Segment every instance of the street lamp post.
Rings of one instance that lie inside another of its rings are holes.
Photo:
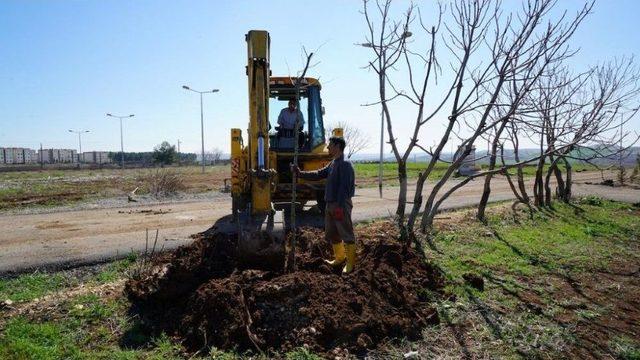
[[[205,172],[205,168],[204,147],[204,136],[203,115],[203,94],[208,93],[215,93],[219,91],[218,89],[214,89],[206,91],[199,91],[191,88],[183,84],[182,88],[199,94],[200,96],[201,123],[201,151],[202,171],[203,175]]]
[[[82,162],[80,160],[82,155],[81,138],[81,134],[83,133],[87,133],[90,131],[88,130],[77,130],[77,131],[69,129],[68,131],[72,133],[76,133],[78,136],[79,145],[78,162],[78,163]]]
[[[124,157],[123,138],[123,132],[122,119],[126,118],[130,118],[136,115],[132,114],[124,116],[112,115],[111,113],[107,113],[106,116],[118,118],[120,121],[120,128],[121,148],[121,166],[123,170],[124,168]]]

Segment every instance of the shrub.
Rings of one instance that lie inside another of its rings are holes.
[[[600,197],[592,195],[589,195],[589,196],[582,198],[580,201],[581,204],[596,206],[601,206],[602,204],[602,200]]]
[[[149,193],[155,196],[166,196],[175,194],[186,189],[182,177],[176,172],[166,169],[159,169],[145,176],[144,180],[145,184],[149,191]]]

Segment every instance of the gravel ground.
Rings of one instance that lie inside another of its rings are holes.
[[[150,195],[144,195],[136,196],[136,202],[129,202],[127,196],[94,199],[67,205],[55,206],[33,206],[15,209],[0,210],[0,215],[29,215],[55,213],[62,212],[101,209],[144,206],[186,203],[196,201],[216,200],[229,198],[230,194],[216,191],[201,193],[181,193],[171,196],[157,197]]]

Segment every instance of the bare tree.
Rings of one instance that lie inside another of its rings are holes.
[[[595,159],[614,158],[625,153],[639,139],[628,132],[624,132],[623,127],[638,111],[639,104],[637,96],[640,92],[640,74],[631,57],[608,62],[591,69],[583,81],[575,82],[576,86],[572,86],[568,80],[567,71],[554,71],[542,84],[534,94],[532,101],[537,107],[537,118],[531,124],[535,135],[547,149],[549,165],[545,175],[543,170],[544,158],[538,162],[534,187],[535,206],[550,206],[553,193],[550,184],[552,174],[556,176],[558,197],[566,202],[570,200],[572,183],[571,172],[571,161],[578,161],[592,163]],[[563,179],[560,163],[565,164],[566,178]],[[563,145],[562,151],[556,149],[559,145]],[[628,146],[622,146],[626,139]]]
[[[521,127],[529,128],[526,119],[531,116],[536,114],[543,99],[531,99],[538,92],[546,93],[557,90],[557,106],[567,103],[570,99],[571,94],[579,89],[584,82],[584,73],[574,77],[560,67],[561,61],[574,54],[566,49],[560,53],[560,56],[546,57],[541,67],[535,69],[535,76],[522,79],[512,78],[511,82],[527,82],[525,89],[516,84],[506,87],[502,102],[511,104],[511,109],[515,104],[519,109],[510,113],[508,117],[504,117],[503,110],[498,106],[493,117],[503,117],[499,127],[493,131],[485,134],[487,139],[491,144],[489,151],[489,169],[495,168],[497,161],[497,151],[501,152],[501,161],[504,167],[505,163],[503,152],[505,144],[509,138],[514,149],[514,161],[520,162],[518,135]],[[519,202],[523,203],[530,208],[529,197],[526,191],[523,175],[522,166],[518,166],[517,173],[518,188],[513,184],[509,172],[505,173],[507,179]],[[482,196],[478,206],[477,217],[480,221],[485,221],[485,212],[489,198],[492,175],[486,175]],[[545,149],[541,147],[539,155],[550,153],[549,157],[553,157],[553,147]],[[538,174],[542,180],[542,168],[539,164],[544,163],[546,156],[540,156],[538,161],[540,173]],[[576,106],[564,114],[568,116],[575,112]],[[562,178],[557,182],[562,188]],[[550,106],[548,110],[558,110]],[[552,84],[551,80],[559,80]],[[550,122],[552,116],[547,116]],[[548,62],[553,59],[553,63]],[[548,131],[544,133],[549,135]]]
[[[346,143],[346,154],[349,159],[354,155],[367,147],[369,144],[370,139],[368,135],[359,128],[356,127],[349,124],[345,121],[339,121],[336,125],[330,124],[327,128],[327,133],[332,135],[333,129],[338,128],[343,129],[343,137]]]
[[[382,109],[382,115],[387,131],[390,145],[398,166],[399,195],[396,216],[398,225],[403,229],[404,224],[408,182],[407,175],[407,162],[411,153],[418,143],[418,135],[422,126],[437,113],[439,109],[427,114],[425,99],[428,87],[437,77],[438,64],[435,57],[436,41],[436,35],[439,30],[439,24],[430,28],[425,27],[420,20],[421,27],[427,35],[428,45],[427,56],[423,56],[407,49],[407,39],[413,35],[409,29],[416,17],[414,13],[417,8],[411,4],[400,21],[390,20],[391,0],[382,1],[377,0],[374,8],[376,20],[370,12],[368,0],[363,0],[363,13],[369,30],[363,45],[370,48],[373,54],[373,58],[367,66],[378,75],[379,101],[368,105],[380,105]],[[404,99],[415,106],[414,126],[411,139],[406,148],[401,149],[397,143],[394,131],[392,113],[389,107],[389,102],[397,99]],[[398,89],[390,78],[390,74],[396,65],[405,64],[408,70],[410,85],[410,93]],[[417,57],[423,66],[421,75],[412,69],[412,57]]]
[[[205,161],[210,163],[210,164],[214,165],[222,159],[223,154],[222,150],[216,147],[209,151],[205,151]]]
[[[413,231],[414,223],[422,209],[421,230],[428,231],[442,202],[458,189],[479,176],[490,176],[505,170],[495,166],[500,140],[492,148],[493,168],[459,182],[445,191],[444,186],[471,152],[477,139],[493,132],[495,138],[500,139],[503,133],[519,114],[523,101],[547,67],[572,55],[566,44],[594,4],[588,2],[572,17],[562,16],[552,21],[548,20],[550,11],[557,2],[550,0],[532,0],[525,3],[518,13],[503,15],[498,2],[487,0],[466,1],[460,0],[451,3],[449,15],[445,20],[443,42],[454,59],[449,66],[452,71],[450,84],[445,86],[439,100],[430,109],[426,108],[425,97],[426,91],[438,89],[433,82],[440,71],[436,55],[436,35],[440,26],[425,27],[419,16],[414,16],[415,6],[410,6],[401,21],[394,22],[389,17],[390,1],[376,3],[381,25],[376,27],[369,14],[365,0],[364,13],[369,29],[367,39],[375,58],[369,65],[378,75],[381,105],[385,119],[392,149],[398,163],[400,186],[399,204],[396,213],[399,223],[410,235]],[[415,127],[405,151],[401,153],[397,145],[388,103],[397,99],[407,101],[416,107]],[[418,177],[411,213],[404,224],[404,209],[406,205],[406,159],[414,148],[421,149],[432,157]],[[434,185],[424,202],[422,193],[425,183],[437,163],[441,161],[442,150],[454,137],[462,144],[460,156],[449,164],[442,177]],[[434,146],[428,149],[419,143],[418,136],[423,125],[431,124],[442,110],[448,113],[443,132]],[[405,38],[416,17],[426,36],[421,45],[428,44],[423,52],[414,51]],[[399,67],[398,59],[403,59],[404,71],[390,72]],[[407,90],[400,89],[399,84],[408,83]],[[439,25],[443,15],[442,9],[438,21]],[[399,74],[400,79],[391,78]]]

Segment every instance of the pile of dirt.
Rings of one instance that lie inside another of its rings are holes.
[[[439,321],[433,300],[442,293],[444,279],[440,272],[411,249],[404,251],[391,224],[358,230],[358,261],[356,270],[345,276],[322,261],[331,254],[320,230],[309,228],[301,230],[298,237],[297,271],[288,273],[281,271],[242,268],[238,263],[235,251],[237,240],[216,232],[200,234],[194,243],[156,260],[155,265],[141,279],[127,281],[125,291],[144,321],[155,331],[162,331],[179,338],[188,349],[194,351],[207,347],[271,352],[286,351],[303,346],[315,352],[324,354],[346,352],[361,354],[390,338],[418,338],[423,328]]]

